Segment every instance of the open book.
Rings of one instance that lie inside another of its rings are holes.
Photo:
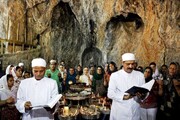
[[[139,92],[140,94],[144,94],[148,93],[151,89],[155,81],[156,80],[152,80],[146,83],[141,86],[134,86],[127,90],[126,93],[128,93],[132,95],[133,96],[137,95],[135,94]]]
[[[52,97],[51,99],[47,104],[43,105],[40,105],[30,106],[34,108],[39,107],[37,108],[42,107],[48,107],[52,109],[58,101],[59,101],[62,96],[62,94],[60,94],[56,95],[53,99]]]

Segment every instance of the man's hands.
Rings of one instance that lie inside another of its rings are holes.
[[[24,105],[25,109],[27,110],[31,110],[33,108],[31,107],[32,105],[30,101],[27,101]]]
[[[129,94],[125,94],[123,97],[123,100],[127,100],[132,98],[133,96]]]
[[[146,96],[147,94],[137,92],[136,95],[139,99],[143,100]]]
[[[147,94],[142,94],[138,92],[137,92],[135,96],[137,96],[140,100],[141,98],[141,100],[145,98]],[[130,94],[126,94],[123,96],[123,100],[127,100],[133,98],[134,96]]]

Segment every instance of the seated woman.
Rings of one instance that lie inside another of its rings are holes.
[[[93,79],[92,88],[94,93],[95,91],[95,94],[99,94],[101,96],[107,96],[107,83],[108,85],[107,81],[104,80],[104,68],[103,70],[102,66],[98,66],[94,75],[93,74]]]
[[[83,72],[83,73],[84,74],[80,75],[79,80],[80,83],[86,83],[86,86],[91,86],[92,84],[92,78],[93,76],[89,74],[89,70],[88,67],[84,67]]]
[[[12,89],[12,88],[14,84],[14,79],[12,75],[8,74],[6,75],[7,79],[7,86],[5,86],[1,89],[0,90],[0,112],[1,116],[0,119],[3,120],[19,120],[20,118],[20,114],[16,108],[15,106],[16,98],[16,91],[13,91],[16,89]]]

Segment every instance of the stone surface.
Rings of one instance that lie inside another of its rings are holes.
[[[180,6],[180,0],[148,0],[144,1],[140,0],[27,0],[24,2],[20,0],[16,0],[15,2],[11,2],[11,0],[1,0],[0,9],[0,25],[1,29],[0,38],[7,38],[7,29],[8,31],[9,38],[30,43],[39,45],[43,47],[40,56],[45,58],[48,61],[53,58],[59,60],[57,61],[63,60],[70,66],[74,66],[78,64],[86,65],[93,64],[91,63],[102,65],[108,61],[115,61],[120,67],[121,63],[121,55],[126,52],[131,52],[135,53],[139,65],[146,66],[152,61],[156,62],[159,66],[163,64],[168,64],[173,61],[180,62]],[[22,49],[20,46],[16,46],[15,52]],[[12,46],[8,46],[8,52],[12,52]],[[9,19],[9,29],[6,27],[8,23],[6,19]],[[17,29],[19,33],[17,34]]]

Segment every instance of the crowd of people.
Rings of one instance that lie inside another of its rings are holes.
[[[126,53],[122,55],[122,64],[119,69],[114,61],[107,62],[104,66],[98,65],[93,65],[93,64],[85,66],[78,65],[67,68],[66,62],[62,61],[58,63],[57,60],[51,59],[48,67],[45,60],[41,58],[36,58],[32,60],[31,65],[32,69],[31,71],[27,71],[22,62],[17,65],[8,65],[6,69],[6,73],[0,79],[0,119],[3,120],[30,120],[37,119],[46,120],[54,119],[53,113],[56,108],[50,109],[45,108],[37,109],[33,109],[32,106],[40,104],[45,104],[54,96],[58,94],[62,94],[66,92],[71,84],[78,83],[84,83],[92,88],[92,92],[99,95],[103,97],[107,97],[112,100],[111,112],[109,119],[112,120],[161,120],[159,119],[168,120],[178,120],[179,115],[180,111],[180,66],[178,62],[172,62],[168,65],[161,65],[159,69],[155,62],[151,62],[148,66],[138,66],[135,57],[133,53]],[[133,86],[140,86],[152,80],[156,80],[153,85],[151,91],[146,94],[142,94],[138,93],[134,96],[125,92]]]

